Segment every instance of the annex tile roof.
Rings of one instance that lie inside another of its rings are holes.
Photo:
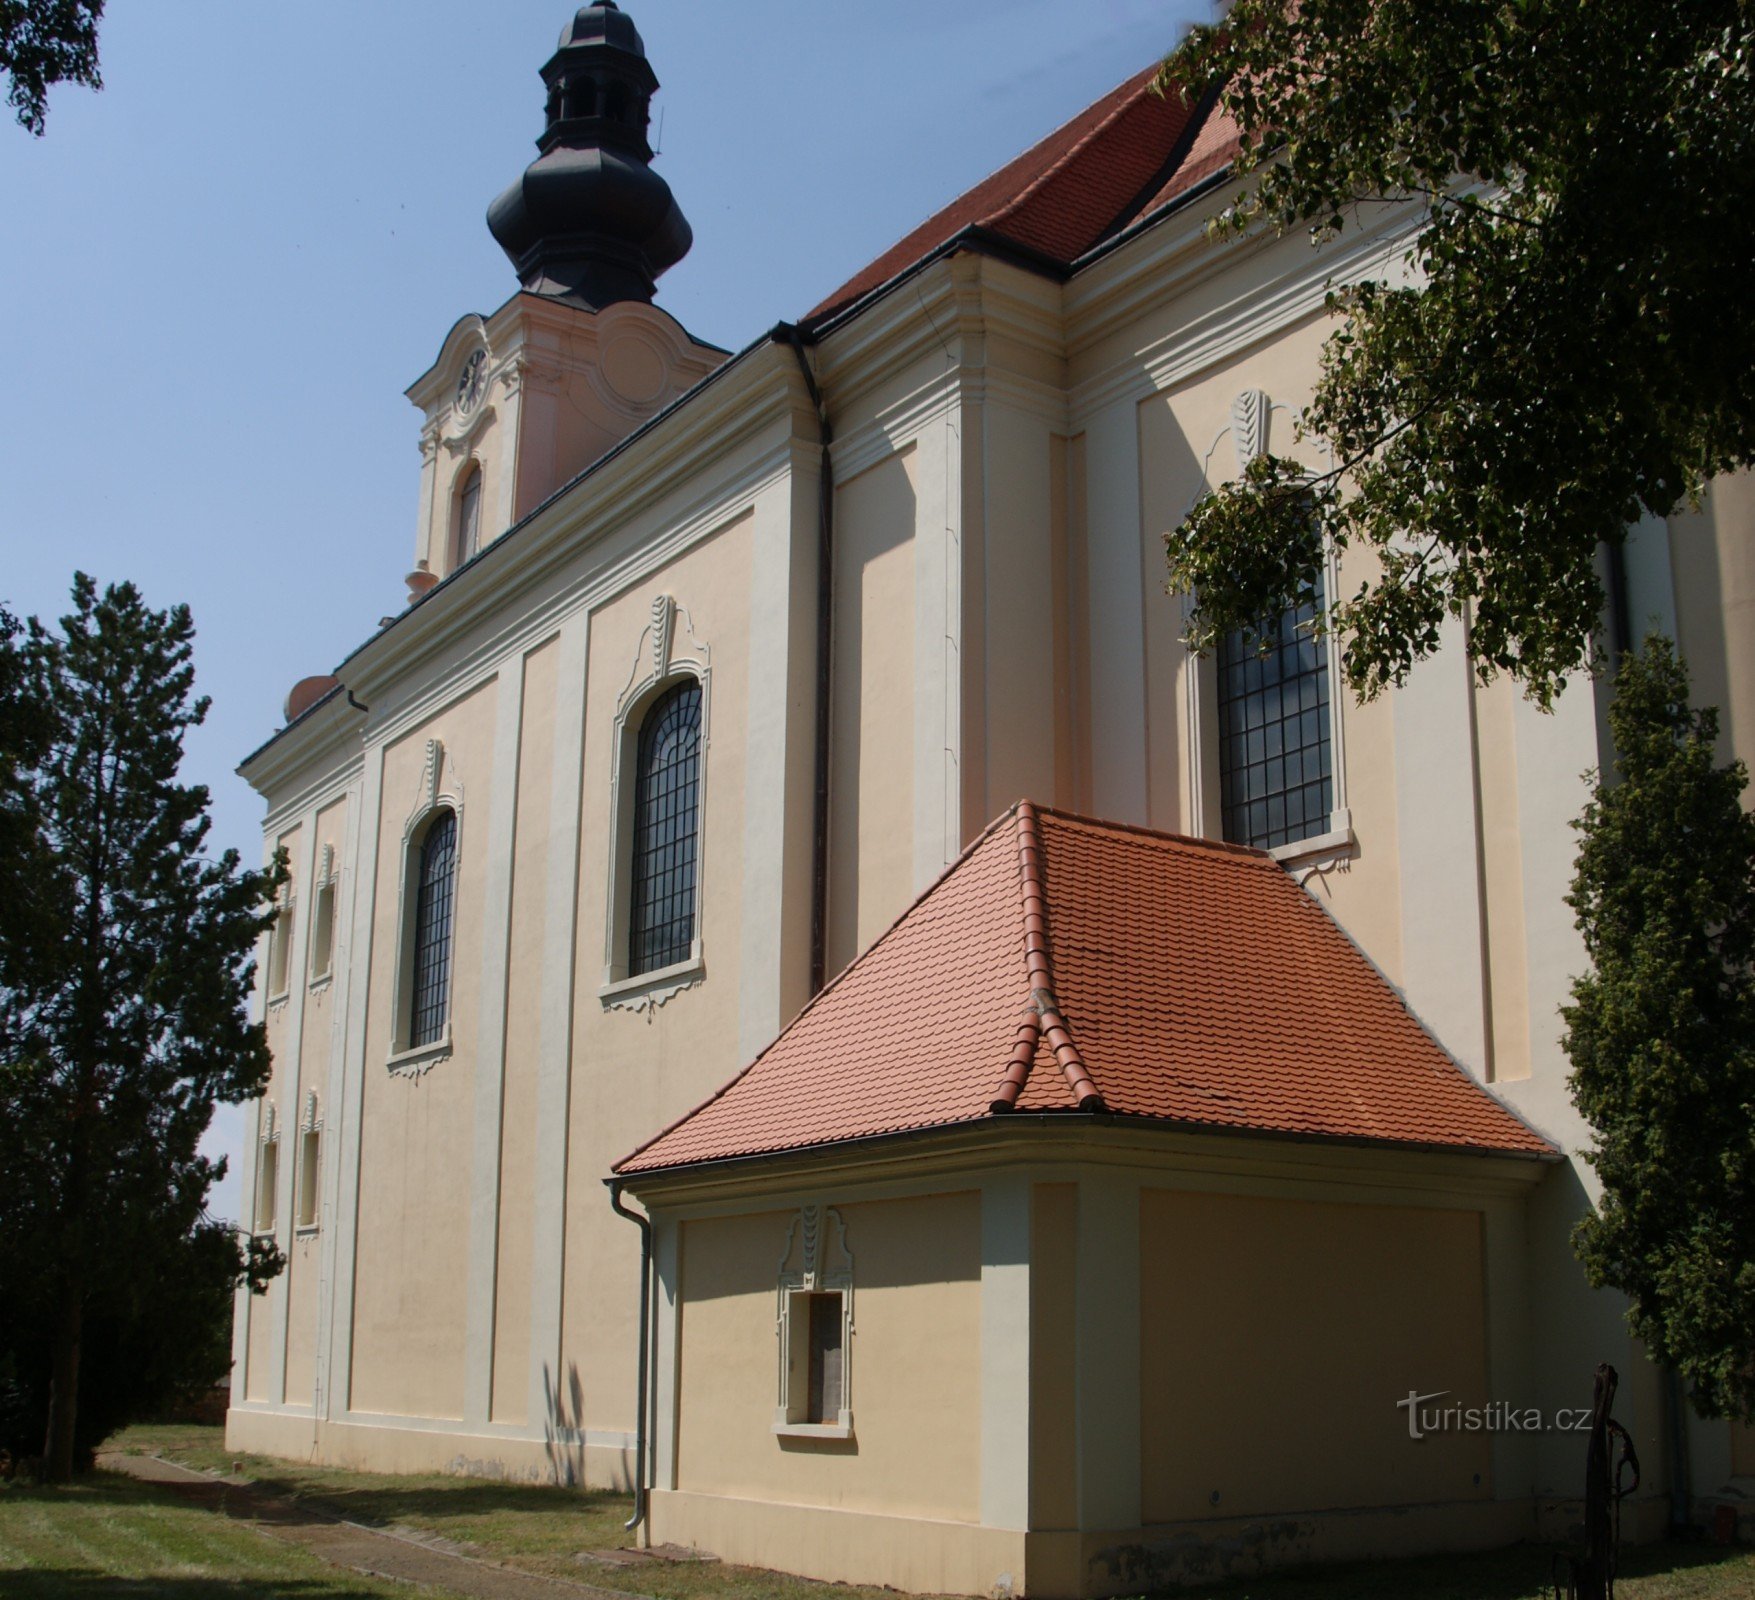
[[[1064,267],[1228,164],[1237,150],[1236,126],[1208,100],[1196,102],[1154,92],[1155,62],[933,215],[813,308],[805,320],[819,322],[895,278],[967,229],[977,227]]]
[[[1265,852],[1110,824],[1020,802],[997,821],[897,922],[813,1001],[754,1062],[715,1095],[615,1166],[621,1175],[787,1151],[906,1131],[1002,1119],[1016,1112],[1096,1112],[1209,1129],[1368,1141],[1546,1157],[1554,1148],[1457,1066],[1409,1013],[1391,987],[1317,903]]]

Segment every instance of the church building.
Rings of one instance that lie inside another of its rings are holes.
[[[438,1471],[633,1489],[641,1539],[811,1576],[938,1593],[1098,1597],[1305,1560],[1505,1545],[1576,1521],[1593,1367],[1609,1360],[1646,1474],[1623,1519],[1631,1538],[1755,1495],[1755,1431],[1700,1421],[1627,1333],[1621,1299],[1588,1289],[1568,1239],[1594,1194],[1558,1016],[1585,958],[1565,897],[1588,773],[1608,760],[1604,680],[1575,679],[1550,714],[1470,672],[1463,621],[1399,691],[1355,705],[1331,643],[1285,617],[1275,651],[1183,649],[1184,600],[1164,592],[1163,539],[1200,495],[1292,438],[1318,372],[1328,285],[1396,262],[1420,217],[1386,206],[1318,253],[1300,236],[1213,243],[1206,228],[1234,189],[1235,130],[1216,108],[1152,94],[1154,63],[932,217],[814,307],[730,353],[694,337],[653,300],[693,237],[647,143],[655,74],[630,15],[605,0],[577,11],[549,62],[538,156],[487,213],[518,285],[497,311],[461,317],[411,388],[424,464],[406,604],[329,673],[296,683],[281,728],[242,763],[292,875],[258,969],[274,1071],[245,1152],[248,1226],[280,1243],[287,1270],[237,1307],[229,1446],[386,1472]],[[1733,756],[1755,761],[1755,487],[1731,478],[1697,509],[1635,528],[1624,553],[1626,617],[1674,636]]]

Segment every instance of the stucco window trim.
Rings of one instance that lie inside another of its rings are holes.
[[[1290,867],[1316,865],[1351,855],[1357,842],[1351,825],[1351,813],[1346,807],[1339,807],[1330,812],[1331,830],[1284,845],[1272,847],[1266,852],[1275,860]]]
[[[277,1235],[279,1219],[279,1171],[280,1131],[277,1124],[276,1107],[272,1099],[263,1099],[260,1114],[259,1141],[255,1174],[255,1191],[250,1198],[251,1225],[249,1231],[253,1237],[271,1239]],[[268,1162],[272,1155],[274,1172],[268,1173]]]
[[[610,845],[603,973],[598,995],[605,1010],[624,1009],[649,1012],[705,978],[703,927],[705,893],[712,666],[710,646],[696,637],[689,612],[666,592],[653,597],[650,620],[642,631],[629,677],[617,698],[611,744]],[[639,736],[648,711],[668,691],[687,678],[700,685],[701,705],[697,750],[696,831],[693,930],[688,959],[663,968],[631,975],[628,948],[632,893],[636,774]]]
[[[274,923],[270,930],[267,954],[267,1005],[275,1010],[283,1007],[289,998],[292,988],[294,927],[298,903],[297,895],[289,893],[278,903]]]
[[[322,1138],[324,1125],[317,1091],[311,1088],[306,1095],[304,1112],[300,1122],[297,1146],[297,1169],[294,1180],[292,1217],[295,1237],[305,1239],[321,1232],[321,1205],[320,1178],[322,1162]],[[302,1220],[307,1195],[313,1202],[313,1219],[308,1222]],[[312,1139],[315,1139],[316,1171],[307,1170],[313,1153]]]
[[[335,865],[333,844],[325,843],[322,847],[318,876],[312,887],[310,919],[311,924],[306,941],[310,959],[315,959],[318,949],[317,920],[322,911],[325,895],[329,897],[329,924],[324,966],[319,970],[308,972],[307,991],[313,993],[329,987],[334,977],[337,922],[339,911],[339,874]]]
[[[700,951],[700,939],[698,933],[692,943],[692,954],[684,961],[603,984],[598,992],[607,1008],[639,1007],[643,1004],[659,1005],[683,988],[691,987],[705,977],[705,963]]]
[[[779,1439],[844,1440],[854,1438],[853,1395],[853,1338],[855,1331],[854,1259],[848,1244],[845,1221],[839,1209],[815,1202],[802,1206],[789,1225],[777,1268],[776,1331],[778,1382],[772,1432]],[[840,1296],[840,1393],[835,1422],[811,1422],[799,1413],[806,1409],[801,1396],[808,1392],[810,1359],[808,1303],[813,1296],[831,1293]],[[800,1321],[804,1322],[802,1364],[794,1359]],[[804,1318],[797,1313],[800,1301],[808,1307]]]
[[[852,1440],[854,1435],[850,1410],[843,1410],[841,1414],[845,1422],[833,1424],[790,1423],[777,1420],[772,1426],[773,1435],[784,1438],[834,1440]]]
[[[393,1075],[418,1076],[449,1057],[454,1048],[453,1016],[448,1014],[439,1037],[416,1047],[408,1044],[414,986],[414,919],[417,902],[421,844],[427,825],[441,812],[449,810],[456,820],[452,871],[457,877],[452,893],[460,892],[464,834],[464,790],[441,740],[432,737],[426,741],[426,758],[417,799],[402,832],[396,920],[397,934],[392,984],[392,1041],[385,1067]],[[454,981],[461,924],[455,899],[446,980],[447,1005],[455,1009]]]

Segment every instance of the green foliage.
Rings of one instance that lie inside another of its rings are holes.
[[[47,87],[66,80],[100,90],[97,31],[105,0],[0,0],[0,71],[8,80],[7,98],[21,125],[40,137],[45,129]]]
[[[104,591],[79,574],[71,611],[54,631],[32,620],[26,637],[0,639],[0,684],[11,681],[21,727],[4,783],[18,853],[0,909],[0,1122],[7,1134],[0,1216],[0,1359],[9,1358],[24,1399],[10,1408],[25,1434],[0,1440],[14,1454],[44,1453],[60,1477],[107,1432],[183,1383],[212,1381],[225,1371],[228,1298],[241,1276],[259,1284],[279,1266],[273,1248],[243,1247],[230,1229],[205,1217],[207,1194],[225,1167],[197,1152],[215,1104],[260,1094],[270,1070],[263,1028],[245,1017],[254,948],[285,870],[241,871],[235,852],[208,856],[207,790],[176,782],[186,732],[204,719],[208,702],[192,698],[192,624],[186,607],[155,613],[129,584]]]
[[[1368,554],[1349,569],[1356,586],[1333,597],[1326,623],[1342,638],[1348,681],[1362,698],[1398,682],[1436,644],[1444,617],[1469,615],[1471,653],[1482,678],[1508,671],[1544,706],[1587,657],[1603,601],[1594,556],[1645,511],[1662,517],[1698,495],[1709,478],[1755,459],[1755,320],[1737,312],[1755,280],[1755,14],[1745,0],[1446,0],[1239,0],[1222,26],[1196,30],[1160,74],[1167,88],[1218,93],[1243,133],[1245,186],[1215,226],[1220,234],[1307,228],[1318,244],[1394,205],[1420,207],[1405,272],[1330,289],[1337,321],[1301,431],[1331,466],[1321,474],[1279,457],[1202,499],[1167,541],[1170,587],[1197,597],[1188,641],[1199,650],[1294,601],[1305,503],[1313,499],[1338,549]]]
[[[1755,1417],[1755,817],[1739,803],[1748,778],[1742,763],[1715,766],[1716,712],[1689,707],[1687,674],[1666,641],[1655,636],[1621,664],[1610,712],[1618,782],[1601,781],[1577,826],[1582,842],[1571,896],[1593,970],[1574,985],[1574,1003],[1564,1011],[1575,1102],[1597,1135],[1590,1157],[1605,1190],[1598,1211],[1579,1226],[1574,1241],[1593,1285],[1617,1287],[1632,1299],[1631,1325],[1656,1360],[1683,1373],[1703,1415]]]

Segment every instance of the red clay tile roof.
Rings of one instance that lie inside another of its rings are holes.
[[[1093,247],[1228,164],[1236,148],[1236,126],[1208,106],[1152,92],[1155,62],[931,217],[817,305],[804,320],[819,321],[888,282],[965,230],[977,226],[1062,265],[1069,265]]]
[[[1093,1111],[1212,1128],[1548,1156],[1554,1148],[1452,1062],[1328,914],[1263,852],[1092,821],[1022,802],[998,820],[897,922],[809,1005],[749,1067],[702,1105],[618,1164],[617,1173],[632,1173],[1005,1117],[1008,1112]]]

